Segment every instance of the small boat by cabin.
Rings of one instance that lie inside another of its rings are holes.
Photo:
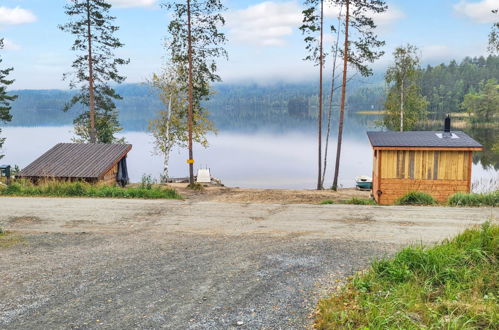
[[[356,188],[360,190],[371,190],[372,188],[372,178],[367,176],[360,176],[355,178],[356,184]]]

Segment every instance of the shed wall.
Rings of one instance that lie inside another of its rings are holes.
[[[399,198],[411,191],[419,191],[428,193],[440,202],[446,201],[449,196],[457,192],[470,192],[472,155],[470,151],[411,150],[378,150],[377,165],[373,174],[373,194],[379,204],[392,204]],[[376,193],[381,190],[381,194]]]

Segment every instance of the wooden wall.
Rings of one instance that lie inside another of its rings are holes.
[[[116,184],[116,177],[118,170],[118,164],[117,164],[111,168],[104,176],[102,180],[99,181],[100,183],[105,184],[112,185]]]
[[[373,193],[379,204],[392,204],[399,198],[411,191],[420,191],[428,193],[441,202],[446,201],[449,196],[457,192],[470,192],[472,155],[471,151],[406,150],[378,150],[379,155],[375,159],[376,164],[373,172]],[[381,190],[381,194],[376,193]]]

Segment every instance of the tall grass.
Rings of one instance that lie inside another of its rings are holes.
[[[47,181],[36,185],[24,180],[19,180],[8,186],[0,186],[0,196],[38,196],[61,197],[96,197],[119,198],[133,198],[156,199],[178,199],[182,198],[175,190],[166,188],[147,186],[124,188],[115,186],[95,185],[83,182],[73,182]]]
[[[437,202],[432,196],[428,194],[423,192],[414,191],[408,193],[397,200],[395,204],[400,205],[433,205],[437,204]]]
[[[396,254],[394,258],[376,261],[366,272],[357,275],[335,295],[320,302],[316,328],[323,329],[450,329],[496,329],[499,322],[499,226],[486,223],[480,228],[469,229],[453,239],[445,241],[433,247],[418,246],[407,248]]]
[[[499,190],[491,193],[484,193],[480,194],[476,193],[457,193],[451,196],[448,201],[448,204],[452,206],[469,206],[473,207],[486,206],[499,207]]]

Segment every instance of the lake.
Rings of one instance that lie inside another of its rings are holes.
[[[221,179],[225,185],[235,187],[245,187],[303,189],[312,189],[316,187],[317,167],[316,134],[303,132],[281,133],[247,133],[243,134],[226,132],[222,132],[217,135],[209,137],[210,146],[206,149],[196,145],[194,150],[195,168],[210,168],[214,176]],[[2,152],[5,156],[0,163],[17,165],[23,168],[58,142],[71,142],[72,135],[72,127],[3,127],[1,136],[7,138]],[[354,177],[361,175],[371,175],[372,167],[372,151],[364,129],[359,128],[348,130],[344,137],[339,183],[343,187],[351,187],[355,186]],[[134,146],[128,157],[129,174],[132,182],[140,182],[142,175],[149,174],[158,179],[162,169],[162,157],[154,154],[152,139],[150,135],[144,132],[130,132],[121,134]],[[172,152],[170,162],[170,177],[186,177],[188,172],[187,161],[187,151],[177,149]],[[499,172],[491,166],[484,168],[479,159],[473,167],[473,182],[488,182],[492,180],[499,180]],[[336,138],[332,138],[331,143],[325,187],[331,187],[332,179]]]

